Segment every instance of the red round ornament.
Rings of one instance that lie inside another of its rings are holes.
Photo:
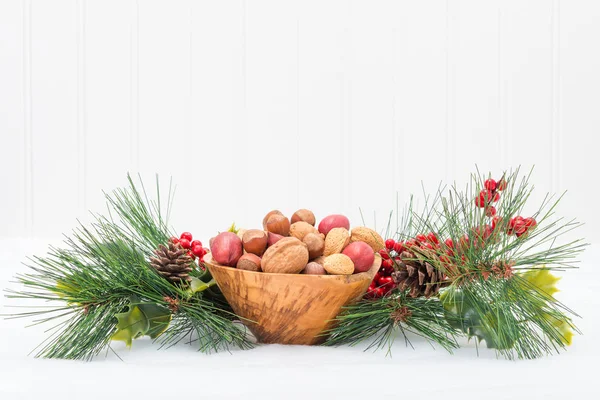
[[[387,239],[385,242],[385,247],[389,250],[395,249],[394,248],[395,243],[396,243],[394,239]]]
[[[195,240],[191,241],[191,247],[194,248],[195,246],[199,246],[201,247],[203,246],[201,241],[199,240]]]
[[[180,245],[185,249],[189,249],[191,248],[191,244],[189,240],[184,238],[183,238],[179,240]]]

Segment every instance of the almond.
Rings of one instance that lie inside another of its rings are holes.
[[[378,233],[371,229],[366,227],[356,227],[352,229],[350,241],[355,242],[361,241],[366,243],[372,248],[374,252],[378,252],[380,250],[385,248],[384,240]]]
[[[351,275],[354,271],[354,265],[351,259],[347,256],[343,254],[333,254],[326,257],[323,266],[326,271],[330,274],[341,275]]]
[[[332,254],[341,253],[345,247],[349,244],[350,240],[349,233],[346,228],[338,227],[330,230],[325,239],[324,253],[322,254],[327,257]]]

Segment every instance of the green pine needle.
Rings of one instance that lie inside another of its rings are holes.
[[[18,275],[17,280],[25,287],[20,290],[7,290],[7,297],[49,302],[53,305],[32,312],[15,314],[8,318],[37,317],[36,323],[54,323],[51,336],[37,349],[36,357],[90,360],[108,348],[117,328],[116,315],[127,310],[130,298],[134,297],[143,302],[152,303],[169,308],[176,302],[172,325],[158,338],[163,345],[176,342],[183,324],[189,328],[189,334],[198,336],[199,350],[210,351],[235,346],[243,348],[251,347],[244,330],[232,321],[236,318],[220,293],[213,288],[196,293],[173,285],[159,275],[149,264],[149,258],[160,244],[166,244],[171,235],[168,225],[168,215],[173,196],[172,186],[169,187],[166,215],[162,213],[160,189],[157,178],[156,201],[150,200],[142,183],[140,191],[128,175],[129,187],[115,190],[112,194],[105,194],[108,206],[108,216],[95,215],[95,221],[88,227],[81,225],[65,241],[65,249],[51,248],[48,256],[31,258],[30,272]],[[199,270],[193,275],[205,278]]]

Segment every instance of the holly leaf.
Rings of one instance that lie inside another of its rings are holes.
[[[553,300],[553,295],[559,291],[557,287],[557,283],[561,278],[554,275],[549,270],[544,267],[546,266],[541,266],[541,267],[518,274],[521,278],[525,280],[528,284],[535,287],[541,291],[547,294]]]
[[[168,327],[172,317],[171,312],[166,308],[153,303],[139,303],[132,300],[128,311],[114,315],[117,319],[117,332],[113,335],[112,340],[125,342],[127,347],[131,347],[133,340],[143,336],[148,336],[154,339],[164,332]]]

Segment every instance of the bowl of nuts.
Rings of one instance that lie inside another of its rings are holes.
[[[384,247],[382,236],[367,227],[356,227],[351,230],[348,219],[341,215],[331,215],[323,219],[317,228],[314,214],[308,210],[299,210],[289,219],[276,209],[265,216],[262,229],[241,230],[237,232],[224,232],[211,239],[211,252],[205,256],[204,263],[234,311],[260,343],[270,343],[312,345],[324,341],[328,330],[333,327],[335,317],[340,313],[343,307],[361,299],[380,267],[382,261],[378,251]]]

